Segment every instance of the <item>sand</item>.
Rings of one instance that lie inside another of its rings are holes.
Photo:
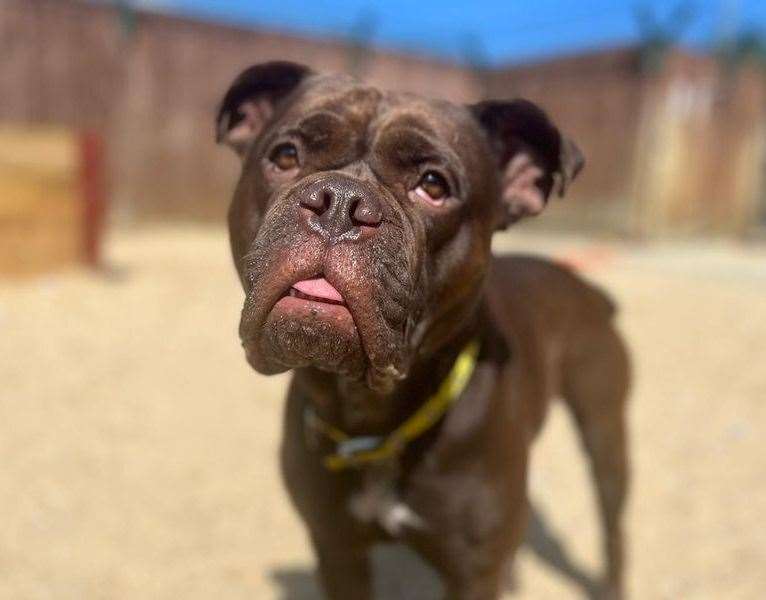
[[[248,370],[235,334],[242,296],[231,268],[224,230],[170,226],[117,232],[110,238],[107,273],[72,271],[21,281],[0,280],[0,599],[317,599],[311,572],[313,562],[303,531],[280,484],[276,459],[285,377],[264,378]],[[630,405],[634,480],[629,509],[629,589],[635,599],[761,599],[766,590],[766,248],[719,244],[676,244],[645,247],[512,232],[497,247],[551,253],[585,268],[588,276],[607,287],[621,304],[620,324],[634,353],[636,384]],[[534,452],[530,494],[541,522],[519,558],[517,599],[580,599],[599,569],[597,523],[584,461],[565,412],[557,405]],[[418,566],[402,568],[400,554],[379,553],[385,598],[431,598],[429,576]]]

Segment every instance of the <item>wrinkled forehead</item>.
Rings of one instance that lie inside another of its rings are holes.
[[[330,76],[318,75],[308,81],[287,112],[286,118],[296,124],[306,120],[315,120],[317,115],[331,115],[353,130],[357,136],[371,142],[384,132],[393,129],[408,130],[441,146],[447,145],[458,155],[466,154],[469,149],[475,149],[482,139],[481,131],[466,107],[442,100],[431,99],[408,93],[385,91],[359,82],[349,77],[334,75]]]

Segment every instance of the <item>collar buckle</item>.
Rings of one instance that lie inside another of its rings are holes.
[[[347,439],[339,442],[336,447],[336,451],[338,455],[344,458],[350,458],[357,454],[372,451],[377,449],[381,446],[384,439],[382,436],[361,436]]]

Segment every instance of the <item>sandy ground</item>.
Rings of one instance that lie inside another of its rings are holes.
[[[167,227],[113,235],[108,276],[71,272],[20,282],[0,283],[0,599],[316,599],[311,558],[302,529],[285,498],[275,464],[285,377],[264,379],[247,369],[235,333],[241,295],[233,275],[223,230]],[[631,409],[635,477],[629,510],[630,586],[633,599],[758,599],[766,597],[766,249],[718,245],[629,246],[518,234],[507,236],[499,246],[551,253],[587,267],[588,275],[610,289],[622,306],[620,322],[634,352],[637,383]],[[597,529],[587,472],[566,414],[556,406],[534,454],[531,494],[539,520],[534,540],[520,552],[517,598],[562,599],[583,597],[599,568]],[[380,554],[386,598],[431,598],[428,575],[418,568],[401,569],[399,555]]]

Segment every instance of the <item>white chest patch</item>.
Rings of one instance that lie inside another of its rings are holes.
[[[408,530],[422,530],[426,528],[426,523],[420,516],[398,497],[391,482],[385,478],[375,477],[379,473],[372,476],[366,477],[362,489],[351,497],[349,504],[349,510],[354,518],[366,524],[376,522],[390,535],[395,538],[401,537]]]

